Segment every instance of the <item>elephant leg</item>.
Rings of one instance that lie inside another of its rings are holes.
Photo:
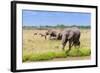
[[[73,45],[72,42],[73,41],[69,41],[69,48],[66,52],[67,55],[70,55],[68,54],[71,49],[72,45]]]
[[[68,40],[66,39],[67,40],[62,40],[62,49],[64,50],[65,47]]]
[[[71,31],[68,37],[69,43],[69,47],[68,51],[70,51],[72,46],[74,45],[74,40],[73,42],[74,38],[74,33],[72,32]]]
[[[80,51],[79,47],[80,49],[80,41],[76,41],[74,44],[75,49],[77,49],[77,56],[80,56],[81,51]]]
[[[72,41],[70,39],[69,41],[69,52],[71,49],[72,45]]]
[[[78,41],[78,45],[80,49],[80,41]]]
[[[67,42],[63,43],[62,44],[62,49],[64,50],[66,43]]]
[[[61,42],[62,40],[62,49],[64,50],[66,44],[68,40],[65,34],[64,36],[63,34],[62,38]]]
[[[71,47],[74,46],[74,42],[72,42]]]
[[[80,48],[80,41],[78,41],[74,43],[74,47],[77,48],[75,47]]]
[[[78,47],[77,48],[78,50],[77,51],[79,57],[81,52],[82,53],[80,50],[80,42],[79,40],[77,44]]]

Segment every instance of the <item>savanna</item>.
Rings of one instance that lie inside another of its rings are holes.
[[[91,35],[90,28],[80,28],[81,35],[80,38],[80,47],[77,49],[76,47],[72,46],[71,50],[67,53],[66,52],[68,49],[68,43],[69,45],[68,41],[65,47],[65,50],[62,50],[61,44],[61,40],[53,40],[55,39],[51,40],[49,38],[49,34],[46,38],[45,40],[45,37],[40,35],[40,33],[44,34],[47,30],[48,29],[24,29],[23,27],[23,35],[22,33],[23,37],[22,36],[23,40],[23,50],[22,55],[23,53],[22,58],[23,62],[28,62],[43,61],[56,61],[71,60],[83,60],[90,59],[91,57]],[[58,30],[60,29],[55,29]]]

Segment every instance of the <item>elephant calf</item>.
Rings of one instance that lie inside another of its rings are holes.
[[[69,40],[69,50],[67,51],[70,51],[72,46],[74,45],[76,48],[76,46],[80,46],[80,29],[75,27],[71,28],[69,28],[64,30],[62,33],[62,49],[64,50],[66,44]]]

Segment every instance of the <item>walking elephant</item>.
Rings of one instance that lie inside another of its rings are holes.
[[[62,47],[63,51],[66,45],[68,41],[69,43],[69,50],[67,51],[70,51],[72,46],[74,45],[76,48],[76,46],[80,46],[80,29],[76,27],[71,28],[65,29],[64,29],[62,33],[62,41],[61,39],[62,43]]]

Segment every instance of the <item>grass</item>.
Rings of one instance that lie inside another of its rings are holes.
[[[25,54],[24,52],[23,57],[23,62],[30,61],[39,61],[50,60],[56,58],[60,58],[73,57],[82,56],[80,57],[85,56],[89,56],[91,53],[90,49],[83,49],[81,48],[80,50],[76,49],[72,49],[69,53],[64,52],[66,51],[56,52],[52,52],[38,53],[32,53],[26,54],[28,53]]]
[[[89,56],[91,53],[90,49],[84,48],[80,48],[82,49],[77,50],[79,49],[72,49],[68,54],[68,56],[74,57],[81,56],[81,57],[84,56]]]
[[[66,52],[55,52],[57,53],[53,52],[46,52],[44,53],[36,53],[24,54],[23,57],[23,62],[28,61],[36,61],[49,60],[55,58],[60,58],[68,56],[64,53]]]
[[[38,35],[33,35],[34,32],[41,33],[39,32],[43,33],[46,31],[44,30],[39,31],[41,30],[23,30],[23,59],[22,57],[23,62],[27,62],[36,61],[52,60],[56,58],[60,58],[75,57],[81,57],[90,56],[91,55],[90,42],[91,38],[90,40],[90,29],[85,29],[81,30],[81,35],[80,42],[81,40],[81,45],[79,51],[78,49],[73,47],[69,53],[66,53],[66,52],[68,49],[68,43],[65,48],[66,51],[63,51],[61,48],[61,41],[53,40],[48,40],[50,39],[45,40],[44,37],[42,37]]]
[[[53,58],[53,53],[51,52],[47,52],[49,53],[37,53],[33,54],[35,53],[25,54],[23,56],[23,62],[28,61],[38,61],[45,60],[49,60]]]

